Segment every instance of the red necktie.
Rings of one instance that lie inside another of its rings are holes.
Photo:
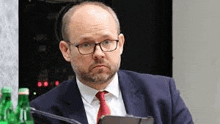
[[[101,116],[105,115],[109,115],[110,113],[110,111],[106,103],[105,98],[105,93],[108,93],[105,91],[101,91],[103,92],[98,92],[96,95],[96,96],[99,100],[100,101],[100,105],[97,117],[97,124],[98,122],[101,117]]]

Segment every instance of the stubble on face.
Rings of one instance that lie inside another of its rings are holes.
[[[88,70],[83,70],[82,67],[83,69],[82,65],[76,65],[72,64],[72,67],[75,73],[80,80],[85,83],[102,84],[104,84],[111,81],[111,80],[119,69],[120,65],[120,61],[117,63],[113,65],[108,64],[104,59],[99,59],[101,60],[95,60],[93,64],[90,65]],[[94,67],[100,64],[105,65],[104,69],[102,68],[95,70]]]

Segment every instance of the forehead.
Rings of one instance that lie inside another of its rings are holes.
[[[80,40],[80,38],[92,37],[99,36],[104,37],[113,35],[117,34],[117,25],[114,19],[110,13],[102,8],[98,6],[92,5],[85,5],[77,9],[70,19],[69,30],[70,35],[70,40],[72,39],[76,40]]]

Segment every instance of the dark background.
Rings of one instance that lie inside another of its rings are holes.
[[[28,87],[30,90],[30,100],[31,100],[51,89],[55,86],[54,82],[57,81],[61,82],[74,77],[74,73],[69,63],[64,60],[59,49],[58,42],[56,39],[54,31],[55,22],[57,15],[61,8],[68,4],[68,2],[60,2],[60,0],[42,0],[20,0],[19,3],[19,87]],[[122,56],[121,69],[131,70],[143,73],[157,74],[158,75],[172,76],[172,0],[103,0],[99,0],[112,7],[116,12],[120,21],[122,33],[125,35],[125,42],[124,51]],[[43,83],[46,81],[50,84],[46,87],[37,87],[38,81]]]

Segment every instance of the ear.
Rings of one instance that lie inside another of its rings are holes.
[[[123,50],[125,39],[124,35],[122,33],[120,34],[119,35],[119,45],[118,43],[119,46],[120,54],[124,53],[123,52]]]
[[[64,58],[67,62],[70,62],[70,51],[69,44],[68,43],[64,41],[60,41],[59,46],[59,48]]]

